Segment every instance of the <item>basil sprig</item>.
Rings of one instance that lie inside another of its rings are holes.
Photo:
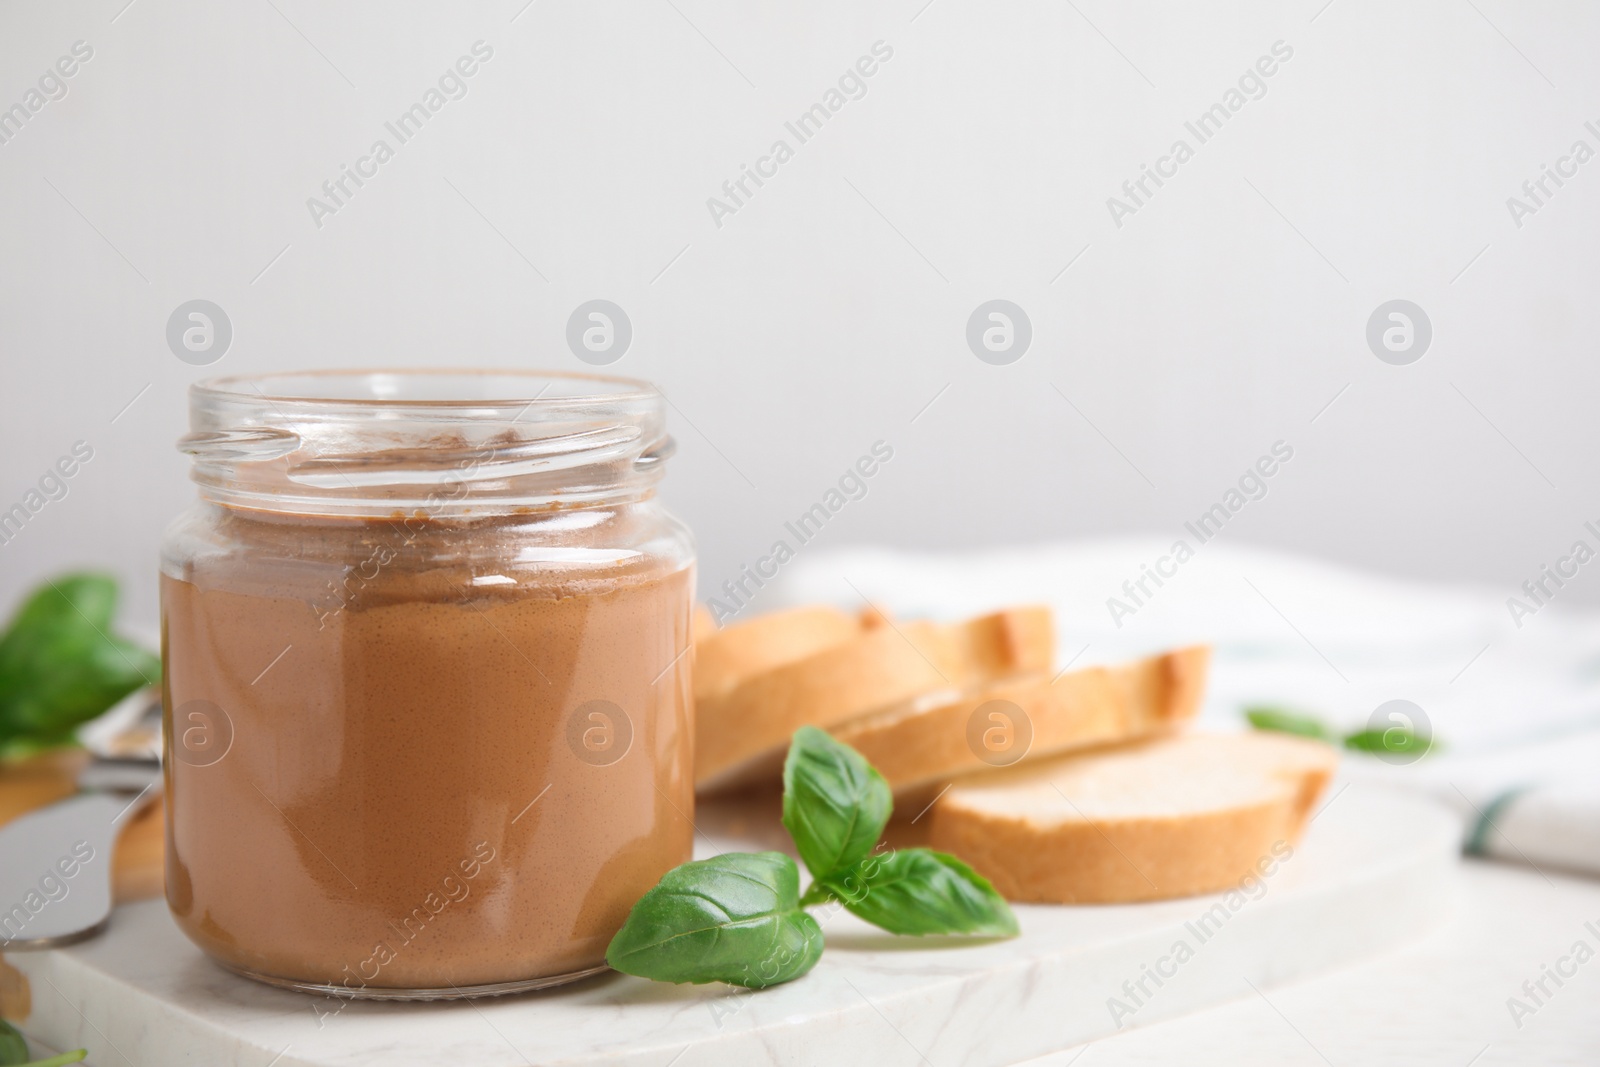
[[[1016,918],[988,881],[956,857],[924,848],[913,848],[869,857],[842,875],[823,879],[817,883],[854,914],[892,933],[906,935],[950,934],[954,933],[1011,937],[1018,933]]]
[[[892,794],[883,776],[854,750],[814,727],[803,727],[794,735],[784,769],[782,821],[813,878],[820,880],[846,871],[866,858],[878,842],[893,810]]]
[[[1245,708],[1245,717],[1255,729],[1287,733],[1319,740],[1352,750],[1381,754],[1424,754],[1438,743],[1431,737],[1420,735],[1408,728],[1397,726],[1384,729],[1369,728],[1342,735],[1332,728],[1314,717],[1280,708],[1261,706]]]
[[[1338,735],[1328,726],[1314,717],[1280,708],[1261,706],[1245,708],[1245,717],[1255,729],[1272,732],[1281,732],[1333,743],[1338,743]]]
[[[72,744],[74,730],[137,689],[154,684],[160,679],[160,659],[112,633],[118,590],[114,578],[95,574],[71,574],[58,577],[33,591],[0,637],[0,755],[23,755],[60,745]]]
[[[4,1020],[0,1020],[0,1067],[64,1067],[64,1065],[80,1062],[87,1056],[86,1050],[81,1049],[42,1060],[31,1060],[26,1041],[18,1031]]]
[[[986,879],[952,856],[922,848],[888,851],[877,847],[893,808],[887,781],[858,753],[815,727],[802,727],[793,737],[784,770],[783,821],[814,880],[803,898],[798,892],[799,869],[783,852],[732,853],[675,867],[636,903],[607,950],[607,961],[615,970],[659,981],[701,983],[717,981],[758,989],[799,978],[813,967],[823,952],[822,928],[804,908],[833,901],[867,921],[898,935],[965,934],[1012,937],[1019,930],[1011,909]]]
[[[26,1063],[30,1057],[26,1041],[18,1031],[4,1020],[0,1020],[0,1065],[18,1065]]]
[[[633,908],[628,920],[609,945],[606,960],[614,969],[660,981],[704,983],[715,981],[756,988],[787,981],[806,973],[822,954],[822,932],[816,921],[799,906],[798,871],[792,859],[777,851],[751,854],[733,853],[681,865],[666,874]]]

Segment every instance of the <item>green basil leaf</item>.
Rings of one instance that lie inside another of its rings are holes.
[[[867,857],[881,837],[892,810],[892,795],[884,778],[857,752],[816,727],[804,726],[794,734],[784,768],[782,820],[813,877],[820,880],[849,869]]]
[[[1413,754],[1420,755],[1427,752],[1432,743],[1430,738],[1421,736],[1402,726],[1395,726],[1384,729],[1367,729],[1347,735],[1342,742],[1345,748],[1373,753]]]
[[[815,965],[823,950],[822,932],[815,920],[798,906],[799,868],[790,857],[776,851],[752,854],[733,853],[676,867],[638,901],[607,949],[607,962],[618,971],[659,981],[701,983],[717,981],[760,989],[801,977]]]
[[[30,1057],[26,1041],[16,1029],[4,1021],[0,1019],[0,1067],[10,1067],[27,1063]]]
[[[1252,707],[1245,709],[1245,716],[1254,728],[1262,730],[1281,732],[1328,741],[1337,740],[1336,735],[1320,721],[1312,717],[1274,707]]]
[[[67,575],[43,586],[28,598],[0,640],[0,749],[18,750],[68,740],[74,728],[102,713],[129,693],[160,680],[159,659],[109,632],[117,595],[115,580],[98,574]]]
[[[1018,925],[1013,911],[988,881],[955,856],[918,847],[868,857],[844,875],[825,880],[825,888],[852,913],[892,933],[910,935],[942,934],[1017,935]]]
[[[108,575],[88,573],[60,575],[35,588],[13,618],[9,630],[27,631],[68,622],[75,625],[82,622],[93,628],[106,629],[112,624],[117,598],[117,582]]]

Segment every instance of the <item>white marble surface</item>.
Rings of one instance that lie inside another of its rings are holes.
[[[189,1063],[218,1067],[338,1067],[375,1063],[403,1067],[453,1062],[489,1067],[529,1064],[627,1064],[642,1067],[842,1063],[1004,1065],[1106,1037],[1124,1027],[1149,1023],[1252,994],[1248,982],[1269,993],[1292,979],[1374,955],[1421,936],[1452,912],[1459,826],[1442,808],[1359,783],[1335,794],[1295,854],[1203,944],[1186,927],[1221,898],[1200,898],[1136,906],[1018,908],[1024,934],[1016,940],[984,943],[890,938],[842,913],[826,918],[827,952],[813,973],[797,983],[753,995],[719,987],[672,987],[612,974],[549,993],[473,1003],[398,1005],[357,1002],[318,1020],[340,1003],[264,987],[215,968],[180,935],[158,900],[118,909],[108,935],[73,949],[9,957],[31,980],[34,1010],[25,1028],[54,1047],[88,1046],[96,1066],[161,1067]],[[1195,947],[1190,958],[1131,1015],[1114,1021],[1108,998],[1132,1002],[1123,987],[1181,939]]]
[[[1142,1027],[1026,1062],[1025,1067],[1268,1067],[1591,1067],[1600,1062],[1600,957],[1590,961],[1560,987],[1546,983],[1552,994],[1534,1015],[1513,1019],[1506,1003],[1546,965],[1552,965],[1581,937],[1596,945],[1584,923],[1600,924],[1600,880],[1480,860],[1468,860],[1461,869],[1458,905],[1435,927],[1389,953],[1257,994],[1249,991],[1204,1011]]]

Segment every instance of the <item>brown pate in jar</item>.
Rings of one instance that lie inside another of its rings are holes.
[[[226,967],[275,983],[361,996],[446,996],[537,987],[595,972],[633,902],[691,852],[693,807],[689,651],[693,580],[692,542],[653,496],[665,447],[657,393],[642,384],[603,379],[412,373],[364,383],[360,374],[259,380],[263,405],[235,380],[196,386],[194,451],[203,500],[169,529],[162,560],[163,651],[166,669],[169,905],[187,935]],[[366,419],[396,388],[406,395],[398,419]],[[544,407],[530,397],[551,380],[564,386]],[[494,417],[526,404],[530,410],[508,427]]]

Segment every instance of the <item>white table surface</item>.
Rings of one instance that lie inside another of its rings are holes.
[[[1600,939],[1583,927],[1590,921],[1600,930],[1600,881],[1493,862],[1467,861],[1462,872],[1462,888],[1450,918],[1407,946],[1370,961],[1270,991],[1267,1000],[1252,996],[1179,1018],[1126,1030],[1113,1037],[1031,1061],[1026,1067],[1130,1067],[1134,1065],[1334,1065],[1429,1065],[1487,1067],[1506,1065],[1600,1065],[1600,955],[1588,961],[1559,989],[1547,982],[1554,995],[1517,1028],[1505,1002],[1582,938],[1600,954]]]

